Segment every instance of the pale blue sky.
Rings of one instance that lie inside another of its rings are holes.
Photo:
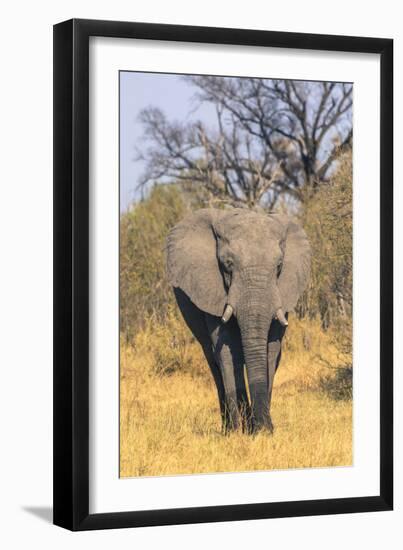
[[[176,119],[182,121],[198,119],[209,125],[215,123],[215,115],[214,108],[210,105],[204,104],[195,110],[197,103],[192,99],[195,92],[194,88],[177,75],[168,74],[131,72],[121,71],[120,76],[120,204],[121,210],[125,210],[130,203],[140,198],[140,193],[136,188],[144,167],[143,162],[135,161],[136,153],[136,147],[142,146],[143,127],[137,118],[141,110],[150,106],[157,107],[164,111],[170,121]]]

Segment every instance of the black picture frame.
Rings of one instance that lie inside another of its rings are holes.
[[[83,530],[194,523],[391,510],[393,506],[393,240],[393,45],[392,39],[336,36],[264,31],[73,19],[54,26],[54,524],[72,530]],[[381,225],[380,366],[380,489],[377,495],[350,498],[215,506],[94,514],[89,512],[89,205],[89,41],[91,36],[271,47],[380,54],[381,62],[380,189]]]

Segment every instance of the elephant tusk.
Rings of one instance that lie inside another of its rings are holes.
[[[231,305],[227,304],[225,308],[224,312],[221,319],[223,323],[224,323],[228,322],[231,317],[233,313],[233,309]]]
[[[288,322],[286,318],[282,309],[283,308],[280,308],[277,310],[276,317],[281,324],[281,325],[285,327],[288,326]]]

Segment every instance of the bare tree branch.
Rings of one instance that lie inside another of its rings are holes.
[[[140,116],[148,149],[142,151],[140,157],[147,165],[140,185],[165,178],[193,183],[206,198],[255,205],[261,203],[273,206],[282,194],[302,202],[307,195],[304,190],[309,187],[314,191],[327,177],[341,150],[351,146],[352,138],[351,112],[352,108],[352,85],[342,83],[310,82],[249,78],[231,78],[207,76],[183,77],[195,87],[197,101],[216,105],[216,130],[207,129],[200,121],[184,124],[168,121],[160,110],[152,108],[144,110]]]

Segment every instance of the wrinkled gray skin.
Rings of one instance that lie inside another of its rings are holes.
[[[288,313],[293,309],[308,280],[310,263],[310,247],[305,233],[299,225],[284,215],[259,213],[245,209],[218,210],[202,209],[190,215],[172,229],[167,239],[167,262],[168,276],[184,319],[202,347],[216,383],[224,432],[241,427],[251,433],[263,428],[274,431],[270,415],[270,405],[274,376],[281,357],[281,342],[286,329]],[[248,380],[250,400],[247,395],[244,376],[244,364]]]

